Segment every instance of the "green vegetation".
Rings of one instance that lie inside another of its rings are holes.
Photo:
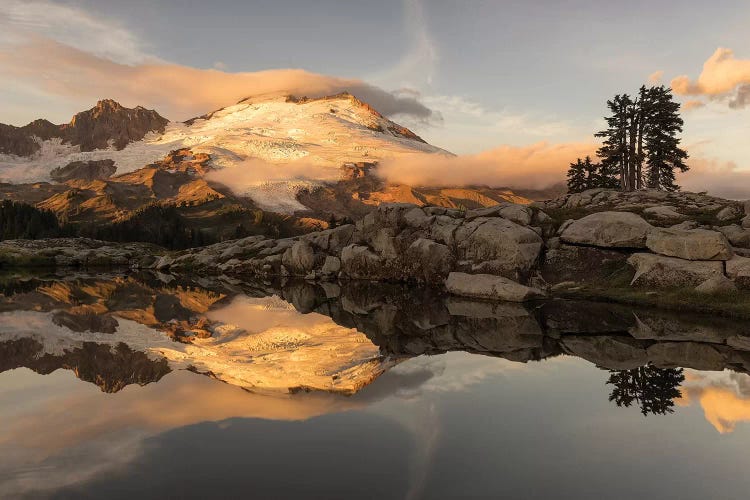
[[[51,257],[40,255],[24,255],[17,253],[4,251],[0,251],[0,268],[20,268],[43,267],[55,267],[55,260]]]
[[[636,288],[620,284],[616,278],[613,282],[600,284],[586,284],[558,291],[556,295],[567,298],[609,302],[641,306],[649,306],[672,310],[710,314],[739,319],[750,319],[750,291],[740,290],[718,294],[704,294],[691,289],[682,288],[668,289],[661,289],[657,292],[642,288]]]

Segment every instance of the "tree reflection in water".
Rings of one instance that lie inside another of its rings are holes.
[[[648,414],[663,415],[674,412],[674,399],[681,397],[680,385],[685,379],[682,368],[669,368],[663,369],[650,364],[633,369],[617,371],[610,370],[610,377],[605,384],[615,386],[609,396],[609,401],[613,401],[620,407],[629,407],[635,402],[644,416],[648,416]]]

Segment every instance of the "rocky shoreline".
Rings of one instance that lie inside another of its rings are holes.
[[[167,252],[151,245],[110,243],[70,239],[0,242],[0,264],[10,268],[38,265],[91,267],[117,266],[170,272],[262,277],[298,277],[317,282],[356,280],[416,283],[444,288],[454,295],[501,301],[527,301],[551,295],[597,297],[612,301],[653,303],[667,307],[689,306],[750,316],[750,202],[731,201],[698,193],[671,193],[656,191],[623,192],[597,189],[528,205],[505,203],[475,211],[407,204],[383,204],[355,223],[284,240],[253,236],[180,252]]]

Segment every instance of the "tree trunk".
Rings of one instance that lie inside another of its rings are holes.
[[[629,134],[628,153],[629,162],[628,171],[628,182],[629,192],[637,189],[636,175],[637,165],[637,158],[635,154],[638,122],[637,116],[638,114],[637,110],[638,102],[636,101],[631,107],[628,112],[629,122],[628,130]]]
[[[638,126],[637,149],[637,171],[636,173],[637,189],[641,189],[643,186],[643,174],[642,170],[643,164],[643,138],[645,123],[645,117],[642,107],[638,115]]]
[[[627,129],[626,108],[624,104],[621,104],[619,112],[620,116],[619,124],[620,132],[621,167],[621,182],[622,190],[626,191],[629,190],[628,179],[628,175],[629,161],[627,147]]]

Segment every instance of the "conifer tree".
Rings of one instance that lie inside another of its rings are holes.
[[[575,163],[571,163],[567,175],[568,178],[567,185],[569,193],[576,193],[584,191],[586,189],[587,181],[585,166],[585,164],[579,157]]]
[[[644,138],[647,155],[647,186],[652,189],[671,191],[680,190],[675,181],[675,169],[684,172],[690,168],[684,163],[688,156],[687,152],[679,146],[681,141],[678,134],[682,132],[684,123],[679,114],[680,104],[674,101],[671,89],[661,86],[650,88],[652,110],[649,117],[651,123],[646,132]]]
[[[586,156],[584,161],[583,166],[586,176],[585,183],[586,189],[600,187],[599,168],[599,164],[593,163],[590,156]]]
[[[626,94],[618,94],[611,100],[607,101],[607,106],[611,114],[605,118],[607,125],[607,129],[594,134],[604,139],[603,144],[597,152],[604,170],[610,172],[616,172],[620,182],[620,188],[626,191],[629,187],[627,183],[628,177],[629,154],[628,146],[629,114],[632,104],[632,99]]]

